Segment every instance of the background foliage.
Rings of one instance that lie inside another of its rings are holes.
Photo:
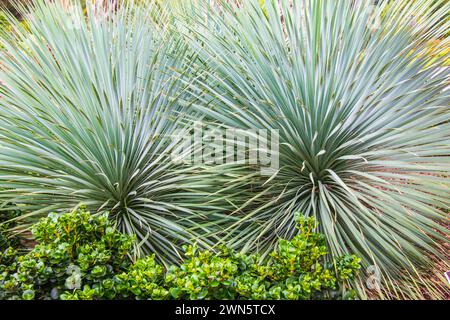
[[[83,201],[93,212],[109,211],[121,232],[137,235],[136,251],[143,254],[155,253],[158,259],[167,263],[180,260],[181,246],[191,240],[204,247],[216,241],[210,234],[214,229],[210,216],[225,207],[206,203],[205,195],[217,188],[212,171],[208,174],[202,173],[202,169],[175,164],[170,155],[177,141],[172,138],[177,133],[189,132],[189,123],[182,114],[188,113],[187,85],[197,74],[188,67],[193,55],[182,40],[168,29],[168,17],[164,10],[152,2],[144,6],[129,5],[97,11],[88,5],[85,12],[77,1],[67,8],[59,4],[36,1],[32,7],[20,9],[29,21],[27,29],[10,15],[8,19],[15,30],[0,37],[4,48],[0,78],[7,84],[0,87],[0,201],[14,202],[24,213],[19,219],[24,229],[41,217],[43,213],[55,210],[66,211]]]

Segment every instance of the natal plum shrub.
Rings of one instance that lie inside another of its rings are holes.
[[[6,249],[10,246],[17,248],[21,245],[20,241],[20,237],[11,232],[11,228],[15,227],[16,223],[13,219],[18,217],[22,213],[18,209],[7,205],[6,208],[2,208],[0,211],[0,252]]]
[[[9,248],[0,255],[0,298],[17,299],[44,299],[57,298],[66,291],[75,290],[84,286],[93,290],[99,290],[108,284],[105,280],[110,279],[116,274],[124,271],[132,264],[127,254],[132,249],[134,237],[124,235],[116,231],[106,215],[93,216],[82,208],[66,214],[59,215],[51,214],[35,225],[32,231],[38,243],[33,250],[24,255],[18,255],[14,248]]]

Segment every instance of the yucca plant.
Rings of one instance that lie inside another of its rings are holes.
[[[235,200],[243,204],[230,215],[240,220],[230,225],[223,234],[224,241],[245,250],[256,249],[266,253],[280,237],[291,237],[295,234],[294,211],[316,216],[320,223],[319,227],[326,236],[333,255],[337,256],[351,251],[362,258],[365,268],[374,265],[373,270],[380,270],[381,288],[374,293],[386,297],[406,298],[443,297],[448,285],[442,275],[426,279],[440,260],[448,268],[448,257],[441,245],[447,241],[450,198],[450,135],[449,90],[450,70],[442,67],[445,56],[435,59],[425,54],[428,40],[443,37],[450,26],[448,20],[442,19],[450,9],[449,1],[395,1],[383,17],[373,14],[382,11],[387,2],[379,1],[379,7],[371,6],[372,1],[282,0],[265,0],[262,6],[258,1],[217,1],[216,6],[187,6],[186,12],[192,12],[184,32],[210,70],[208,83],[196,83],[208,93],[198,97],[209,103],[195,106],[212,120],[234,128],[278,129],[280,137],[280,168],[269,178],[250,174],[245,178],[232,176],[225,185],[229,187],[251,186]],[[359,285],[361,296],[365,296],[366,278],[362,277]],[[419,21],[410,20],[414,16],[421,16]]]
[[[190,129],[189,123],[184,121],[189,102],[186,88],[189,82],[187,63],[193,59],[184,43],[166,27],[167,14],[151,2],[141,7],[128,0],[125,5],[95,12],[88,5],[86,15],[78,1],[71,2],[68,7],[37,0],[29,9],[20,8],[28,20],[28,31],[18,24],[10,14],[8,18],[14,27],[14,31],[1,37],[1,43],[6,49],[2,52],[0,78],[4,83],[0,88],[0,202],[16,204],[24,214],[20,218],[20,227],[24,228],[49,212],[70,210],[82,202],[92,213],[107,211],[116,222],[120,231],[137,235],[140,246],[136,248],[138,253],[153,252],[164,262],[178,261],[180,246],[190,240],[199,242],[204,248],[211,242],[207,236],[211,225],[206,210],[216,210],[204,203],[205,190],[211,191],[211,184],[197,168],[176,164],[171,158],[171,153],[176,145],[175,133]]]

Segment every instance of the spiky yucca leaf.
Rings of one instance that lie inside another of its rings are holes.
[[[432,61],[426,54],[426,43],[433,38],[442,38],[450,26],[444,18],[450,8],[450,2],[437,1],[395,1],[389,11],[377,21],[370,1],[266,0],[261,7],[257,1],[245,0],[237,2],[222,1],[218,9],[205,6],[197,10],[191,5],[192,13],[186,32],[203,61],[210,66],[210,77],[216,83],[197,83],[211,94],[203,99],[215,102],[196,106],[211,118],[230,127],[279,129],[280,138],[280,168],[268,182],[265,177],[229,180],[228,185],[252,185],[252,189],[240,195],[250,200],[232,214],[240,216],[240,221],[227,228],[224,237],[227,242],[247,250],[257,248],[264,252],[274,245],[279,237],[291,237],[295,233],[293,214],[298,211],[316,216],[335,256],[350,251],[362,257],[366,267],[373,264],[381,270],[382,289],[391,296],[415,298],[422,297],[425,291],[435,297],[441,297],[448,287],[442,279],[435,284],[422,278],[423,272],[433,267],[434,261],[446,259],[440,245],[448,234],[450,195],[450,131],[449,92],[450,69],[440,68],[445,57]],[[400,279],[406,285],[398,291]],[[380,13],[387,2],[381,2]],[[411,20],[416,15],[421,20]]]
[[[190,130],[183,118],[186,107],[186,76],[185,60],[189,60],[186,46],[169,31],[163,22],[166,18],[156,6],[137,7],[131,2],[124,6],[95,13],[87,5],[87,18],[77,2],[73,2],[68,8],[38,0],[27,15],[29,22],[29,32],[17,25],[13,33],[2,36],[2,44],[6,49],[2,54],[0,79],[6,84],[0,86],[0,191],[0,201],[17,203],[25,214],[21,217],[24,225],[51,211],[64,211],[83,203],[93,212],[110,211],[121,231],[136,234],[142,245],[139,250],[155,252],[163,262],[178,260],[180,245],[191,239],[206,247],[210,241],[205,237],[198,239],[199,234],[208,234],[209,218],[199,213],[204,190],[212,188],[201,172],[193,175],[195,168],[186,168],[173,162],[170,156],[176,142],[170,138],[178,130]],[[160,20],[156,24],[151,17],[156,17]]]

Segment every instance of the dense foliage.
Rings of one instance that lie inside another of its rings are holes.
[[[153,255],[132,262],[128,255],[135,239],[117,232],[106,215],[92,215],[82,208],[66,214],[51,214],[33,227],[33,233],[38,243],[28,254],[20,255],[11,247],[0,254],[0,298],[7,299],[174,299],[332,299],[353,297],[350,291],[346,291],[348,281],[354,278],[360,266],[359,259],[353,256],[345,256],[333,262],[326,262],[327,251],[324,236],[314,232],[316,225],[312,218],[298,220],[298,234],[291,241],[280,240],[279,246],[267,263],[262,263],[258,256],[238,253],[223,247],[214,252],[200,249],[196,246],[187,246],[184,260],[181,265],[165,268],[156,262]]]
[[[4,30],[8,26],[8,22],[6,17],[3,11],[0,11],[0,30]]]
[[[318,220],[333,255],[338,256],[350,251],[360,256],[366,268],[372,265],[381,271],[382,291],[387,297],[406,298],[424,298],[424,292],[436,298],[445,296],[448,286],[444,279],[432,283],[427,277],[437,261],[445,261],[441,274],[450,267],[442,243],[447,242],[450,199],[450,111],[450,68],[443,68],[449,56],[448,40],[450,2],[442,0],[404,1],[379,1],[379,7],[370,6],[371,1],[285,0],[265,0],[262,7],[255,1],[223,1],[218,15],[216,7],[206,5],[200,9],[194,4],[192,17],[185,24],[185,34],[201,58],[210,68],[210,79],[196,83],[206,93],[195,107],[221,126],[245,130],[268,129],[279,131],[279,168],[269,177],[253,174],[259,168],[251,165],[245,175],[230,175],[225,189],[243,190],[233,200],[237,203],[248,200],[232,213],[241,220],[224,229],[222,235],[227,244],[236,248],[273,250],[280,236],[290,238],[295,231],[294,212],[311,212]],[[429,54],[430,40],[445,39]],[[382,16],[373,9],[383,12],[388,4],[390,8]]]
[[[20,237],[12,232],[10,231],[17,225],[17,221],[13,220],[21,215],[21,211],[14,207],[8,205],[4,208],[0,209],[0,252],[10,247],[19,248],[21,244],[20,241]]]
[[[351,292],[346,292],[343,284],[348,280],[353,279],[359,267],[359,259],[354,256],[345,256],[331,262],[327,263],[325,258],[328,253],[324,235],[313,232],[317,226],[314,218],[304,218],[299,216],[297,221],[298,234],[290,240],[279,240],[277,248],[270,256],[268,263],[261,264],[261,259],[258,255],[252,254],[237,253],[225,247],[220,248],[218,252],[200,251],[194,246],[188,247],[184,263],[179,267],[171,267],[166,276],[166,282],[169,286],[172,297],[184,299],[271,299],[331,299],[352,297]]]
[[[90,286],[94,288],[117,273],[128,269],[131,263],[127,255],[132,248],[134,238],[119,233],[113,228],[106,215],[94,216],[82,209],[63,215],[51,214],[32,227],[32,232],[38,244],[28,253],[20,256],[11,246],[0,255],[0,297],[4,298],[31,299],[35,298],[46,299],[57,297],[66,290],[75,288],[82,284]]]
[[[37,0],[29,9],[26,28],[12,17],[8,17],[15,31],[3,34],[0,40],[6,51],[1,54],[0,85],[0,203],[11,199],[27,213],[29,219],[20,221],[26,227],[41,217],[43,212],[55,210],[69,210],[82,201],[93,212],[109,211],[121,232],[137,235],[140,246],[135,246],[142,254],[154,253],[158,259],[168,264],[176,261],[181,254],[181,246],[194,238],[203,249],[213,242],[208,236],[212,224],[208,221],[209,213],[223,210],[222,206],[204,205],[206,191],[213,191],[214,179],[207,180],[199,169],[183,166],[172,161],[171,153],[177,144],[173,137],[190,129],[189,122],[183,120],[183,113],[187,113],[186,82],[196,74],[188,72],[190,56],[185,43],[168,32],[167,15],[151,2],[143,7],[127,6],[105,12],[88,6],[86,14],[76,1],[68,10],[58,2],[52,3]],[[159,23],[153,22],[157,16]]]
[[[56,1],[36,0],[28,6],[15,6],[15,12],[0,15],[0,209],[13,202],[21,212],[0,210],[2,246],[16,244],[10,228],[25,231],[48,212],[65,212],[83,202],[94,215],[106,214],[123,235],[108,242],[111,230],[92,234],[80,244],[55,239],[34,227],[39,244],[30,254],[22,256],[10,248],[2,255],[5,293],[9,298],[121,299],[212,298],[306,298],[346,296],[345,272],[354,273],[355,261],[349,254],[360,256],[363,267],[380,270],[381,287],[371,294],[392,298],[442,298],[449,291],[441,272],[450,268],[446,247],[450,204],[450,94],[449,43],[449,0],[379,1],[375,9],[372,0],[350,1],[316,0],[224,0],[206,1],[124,0],[102,9],[110,1]],[[279,131],[279,164],[270,177],[261,175],[260,164],[228,164],[229,154],[215,165],[196,162],[196,158],[210,152],[191,145],[185,151],[178,138],[193,137],[193,119],[213,128]],[[295,217],[299,211],[316,218],[321,236],[302,237],[312,226],[312,219]],[[361,297],[368,297],[364,278],[352,283]],[[177,163],[172,156],[181,149],[195,160]],[[114,249],[121,247],[134,258],[148,256],[134,262]],[[292,271],[285,256],[303,267]],[[47,218],[48,229],[57,228],[54,218]],[[271,262],[258,268],[255,262],[261,260]],[[310,248],[302,251],[305,240]]]

